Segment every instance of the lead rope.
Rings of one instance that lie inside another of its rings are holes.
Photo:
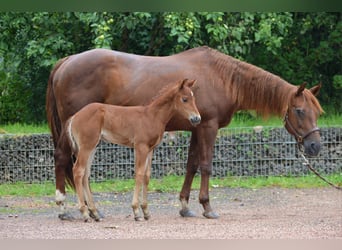
[[[331,186],[337,189],[342,191],[342,187],[336,185],[332,183],[318,173],[311,165],[308,160],[304,155],[300,149],[301,153],[301,155],[304,161],[303,165],[306,165],[309,169],[310,170],[317,176],[325,182]]]

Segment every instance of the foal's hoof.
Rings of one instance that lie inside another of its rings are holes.
[[[203,212],[203,216],[209,219],[215,219],[219,218],[219,215],[213,211],[209,211],[211,212]]]
[[[149,220],[151,217],[151,215],[149,214],[145,215],[144,214],[144,219],[147,220]]]
[[[138,222],[143,221],[143,218],[141,216],[137,216],[133,219],[136,219],[134,220]]]
[[[100,221],[101,218],[104,218],[102,214],[101,214],[97,211],[98,212],[94,212],[90,210],[89,209],[89,214],[91,218],[92,218],[96,221],[98,221],[96,222]]]
[[[59,214],[58,217],[60,220],[64,220],[71,221],[75,219],[70,213],[62,213],[64,214]]]
[[[179,212],[182,217],[196,217],[196,214],[190,210],[188,209],[181,209],[183,210],[179,210],[181,211]]]

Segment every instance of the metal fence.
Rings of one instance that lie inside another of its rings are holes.
[[[297,155],[298,151],[294,139],[288,134],[284,128],[264,127],[260,130],[255,128],[225,128],[220,130],[215,144],[212,175],[216,177],[233,176],[301,176],[309,173],[304,165],[302,159]],[[53,156],[54,149],[50,134],[41,134],[26,136],[4,135],[0,136],[0,183],[24,182],[29,183],[38,183],[55,180]],[[97,149],[91,170],[91,180],[96,182],[117,178],[126,179],[134,177],[134,150],[129,148],[101,142]],[[155,150],[152,163],[152,178],[159,178],[169,174],[184,175],[185,171],[190,137],[190,133],[184,132],[176,132],[173,134],[165,133],[163,141]],[[323,146],[319,156],[309,159],[313,166],[323,174],[342,173],[342,128],[322,128],[321,133]]]

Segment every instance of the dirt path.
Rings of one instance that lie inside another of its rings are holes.
[[[106,216],[101,222],[84,223],[77,209],[75,195],[69,195],[67,199],[69,209],[77,219],[73,221],[61,221],[57,218],[58,210],[54,202],[54,197],[26,198],[0,197],[0,239],[118,239],[141,238],[148,239],[189,239],[193,238],[212,239],[270,239],[274,238],[281,239],[342,239],[342,192],[330,188],[308,189],[290,189],[270,188],[253,190],[247,189],[213,188],[210,193],[212,205],[221,216],[216,220],[208,220],[201,215],[202,209],[197,201],[198,191],[192,191],[191,208],[199,215],[194,218],[181,218],[178,213],[180,207],[177,193],[150,193],[149,198],[152,217],[149,221],[139,222],[134,222],[130,206],[132,193],[119,194],[95,193],[95,199],[101,212]]]

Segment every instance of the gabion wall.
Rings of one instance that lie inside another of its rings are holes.
[[[233,176],[301,176],[309,173],[308,169],[302,165],[303,161],[298,154],[297,146],[293,138],[288,134],[284,128],[263,127],[261,132],[253,128],[226,128],[220,130],[216,141],[212,175],[216,177]],[[29,183],[39,183],[47,181],[54,181],[54,162],[53,157],[54,149],[50,134],[40,134],[27,136],[4,135],[0,136],[0,183],[24,182]],[[91,181],[102,181],[115,178],[127,179],[134,177],[134,153],[133,149],[101,142],[97,149],[91,171]],[[190,133],[184,132],[177,132],[173,134],[165,133],[164,139],[155,151],[152,163],[152,178],[158,178],[172,174],[181,175],[185,174]],[[310,159],[310,163],[322,174],[342,173],[342,128],[321,128],[323,147],[318,157]]]

